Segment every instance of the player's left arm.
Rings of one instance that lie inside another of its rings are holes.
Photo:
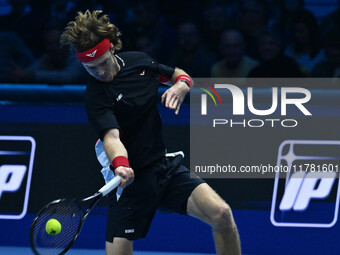
[[[175,110],[175,111],[176,116],[179,112],[181,105],[183,102],[186,95],[190,90],[193,86],[193,81],[188,74],[184,71],[178,68],[175,68],[174,72],[170,80],[173,85],[168,89],[164,92],[161,98],[161,103],[164,103],[167,108]]]

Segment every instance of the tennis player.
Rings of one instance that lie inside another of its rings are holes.
[[[157,109],[157,93],[160,82],[170,82],[174,84],[162,95],[161,100],[167,107],[178,113],[185,96],[193,86],[193,81],[183,70],[166,66],[158,63],[143,52],[131,52],[115,53],[122,48],[121,33],[115,25],[111,24],[107,15],[102,15],[100,11],[87,11],[83,13],[79,12],[74,21],[69,22],[61,38],[61,43],[69,45],[75,49],[78,58],[91,76],[86,88],[86,108],[89,121],[94,128],[102,142],[104,150],[114,172],[122,177],[120,188],[124,188],[120,197],[112,196],[108,212],[106,239],[106,255],[118,255],[133,254],[133,240],[145,237],[148,231],[156,210],[160,208],[170,211],[195,217],[211,225],[213,231],[217,253],[236,255],[241,254],[240,244],[237,230],[230,207],[200,178],[190,178],[190,171],[174,159],[166,158],[166,151],[162,136],[162,128],[161,119]]]

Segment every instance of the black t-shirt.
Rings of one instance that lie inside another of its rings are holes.
[[[92,77],[87,84],[86,95],[86,108],[88,119],[91,124],[102,141],[106,130],[116,128],[120,130],[121,140],[127,150],[129,160],[131,167],[137,169],[145,166],[157,160],[165,155],[165,148],[162,136],[162,130],[161,119],[157,107],[157,95],[160,82],[159,75],[170,79],[175,69],[158,63],[146,54],[141,52],[123,52],[125,53],[115,54],[121,69],[110,83],[101,82]]]

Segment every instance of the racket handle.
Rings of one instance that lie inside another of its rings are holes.
[[[99,190],[98,192],[102,194],[102,196],[106,196],[108,194],[119,185],[121,181],[121,177],[117,175],[118,176],[116,176],[110,181]]]

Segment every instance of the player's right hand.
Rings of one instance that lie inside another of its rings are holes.
[[[119,186],[120,187],[124,188],[133,182],[134,178],[134,171],[130,168],[122,166],[120,166],[116,168],[114,172],[115,172],[115,175],[117,175],[121,176],[121,182]]]
[[[167,108],[174,110],[176,115],[178,114],[181,106],[184,100],[185,96],[189,91],[190,89],[184,82],[180,81],[179,81],[171,87],[165,91],[161,97],[161,103],[164,103]]]

